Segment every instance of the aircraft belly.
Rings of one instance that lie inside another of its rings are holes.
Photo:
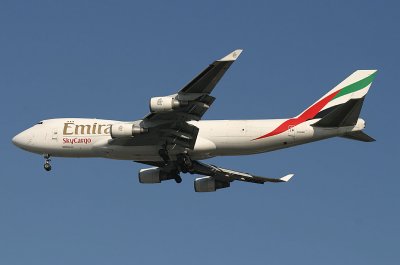
[[[274,139],[258,140],[253,140],[253,138],[242,138],[244,137],[225,139],[215,140],[216,148],[215,155],[227,156],[232,155],[240,155],[255,154],[274,150],[289,147],[284,144],[285,141],[287,141],[286,137],[276,136],[275,135]]]
[[[129,146],[111,145],[107,145],[109,146],[97,147],[95,148],[95,152],[100,156],[113,159],[125,160],[148,161],[160,161],[161,159],[158,153],[160,147],[155,145],[149,146]]]
[[[291,143],[294,139],[291,137],[287,137],[287,134],[282,134],[265,139],[255,140],[258,136],[263,135],[266,131],[270,131],[282,120],[272,121],[255,120],[257,121],[241,120],[243,121],[211,121],[199,122],[200,131],[199,136],[207,139],[215,145],[215,149],[209,155],[216,156],[243,155],[261,153],[283,148],[285,148],[284,143]]]

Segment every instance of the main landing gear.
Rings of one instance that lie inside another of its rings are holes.
[[[158,153],[159,155],[163,160],[166,166],[167,164],[168,166],[169,160],[170,162],[170,159],[167,148],[167,143],[166,143],[164,144],[163,144],[161,149],[160,149]]]
[[[48,154],[44,155],[45,161],[44,165],[44,169],[47,171],[50,171],[52,168],[50,162],[51,161],[50,156],[51,155]]]
[[[167,148],[167,144],[164,144],[158,153],[159,155],[163,160],[166,166],[170,165],[171,161]],[[184,168],[186,169],[192,165],[191,161],[188,155],[185,154],[181,156],[183,157],[177,158],[181,161],[177,162],[180,164],[184,163]],[[173,178],[177,184],[181,183],[182,181],[182,179],[179,174],[179,170],[177,170],[177,171],[174,178]],[[184,173],[185,173],[189,170],[180,170]],[[179,168],[182,168],[180,165]]]
[[[168,153],[169,152],[165,149],[167,148],[163,148],[161,149],[160,149],[158,153],[159,153],[159,155],[163,160],[166,166],[170,160]]]
[[[182,154],[177,157],[177,161],[181,171],[184,173],[187,173],[192,171],[193,169],[193,163],[190,157],[186,154]]]
[[[178,174],[174,179],[177,184],[178,182],[178,184],[182,182],[182,179]]]

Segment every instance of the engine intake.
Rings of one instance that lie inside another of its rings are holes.
[[[188,104],[188,102],[186,101],[181,101],[174,98],[176,97],[167,96],[165,97],[154,97],[150,99],[150,111],[154,113],[171,111],[172,110]]]
[[[214,192],[219,189],[230,187],[230,182],[224,182],[215,180],[215,178],[210,176],[208,176],[204,177],[196,178],[194,182],[194,188],[196,192]]]
[[[175,179],[180,178],[178,174],[170,173],[164,171],[157,167],[151,167],[153,168],[142,169],[140,170],[138,175],[140,183],[144,183],[148,184],[155,183],[159,183],[166,180]]]
[[[148,129],[135,125],[131,123],[119,123],[111,125],[110,129],[110,133],[112,138],[127,138],[144,133],[148,131]]]

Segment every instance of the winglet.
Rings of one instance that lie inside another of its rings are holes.
[[[295,175],[293,174],[289,174],[285,176],[279,179],[283,182],[287,182]]]
[[[239,57],[243,50],[242,49],[238,49],[234,51],[222,58],[217,61],[234,61]]]

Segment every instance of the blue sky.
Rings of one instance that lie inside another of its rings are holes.
[[[70,1],[0,1],[0,109],[2,161],[0,171],[0,264],[188,264],[398,264],[399,258],[399,159],[398,123],[400,22],[398,12],[400,5],[395,1]],[[211,62],[237,48],[243,48],[244,52],[215,89],[216,101],[204,119],[250,119],[288,117],[296,115],[356,69],[378,69],[378,74],[364,105],[362,116],[367,122],[367,132],[378,140],[374,143],[362,143],[338,138],[280,151],[252,156],[216,158],[209,162],[229,168],[275,177],[292,172],[297,174],[291,182],[283,185],[259,185],[234,182],[231,188],[207,195],[193,192],[193,176],[185,174],[183,183],[178,185],[171,181],[156,185],[140,185],[136,174],[143,166],[132,162],[97,159],[53,159],[53,172],[43,171],[41,157],[21,150],[10,144],[14,135],[42,119],[57,117],[91,117],[126,120],[140,119],[147,114],[149,97],[170,94],[179,89]]]

